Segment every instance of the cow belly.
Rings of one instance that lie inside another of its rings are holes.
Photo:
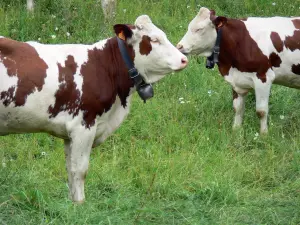
[[[28,110],[24,107],[6,107],[0,106],[0,135],[12,134],[29,133],[46,132],[58,137],[63,138],[67,138],[66,122],[69,119],[65,116],[61,114],[60,117],[54,119],[50,119],[41,113],[38,112],[38,110]]]
[[[292,88],[300,89],[300,75],[295,75],[289,74],[291,75],[280,75],[276,76],[276,79],[274,80],[274,84],[276,84]]]
[[[242,94],[248,92],[248,90],[253,88],[254,87],[253,78],[257,75],[254,73],[249,73],[241,72],[235,68],[231,68],[228,75],[224,77],[227,82],[230,83],[234,90],[238,93]]]

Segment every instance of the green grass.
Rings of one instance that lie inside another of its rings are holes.
[[[270,103],[269,136],[254,138],[259,129],[259,122],[255,113],[254,94],[249,94],[247,101],[247,107],[243,129],[237,132],[232,132],[231,128],[233,117],[231,88],[216,71],[205,70],[203,58],[190,57],[189,68],[177,74],[167,77],[155,86],[155,97],[144,105],[135,94],[131,114],[118,131],[92,153],[89,172],[86,182],[86,202],[82,205],[74,205],[68,198],[67,179],[62,141],[45,134],[12,135],[0,138],[0,224],[178,224],[300,224],[300,93],[296,90],[277,86],[273,86]],[[132,23],[139,14],[148,14],[157,25],[163,29],[174,44],[180,40],[189,22],[195,15],[200,5],[214,8],[218,14],[233,17],[258,16],[299,16],[300,0],[276,0],[276,6],[272,5],[273,0],[213,0],[199,1],[165,0],[131,1],[119,0],[116,20],[104,23],[100,1],[92,0],[61,0],[65,4],[60,7],[59,0],[39,0],[34,14],[28,14],[22,1],[1,0],[0,5],[0,35],[23,41],[40,39],[44,43],[91,43],[113,35],[112,27],[113,23]],[[178,97],[183,97],[187,103],[179,104]],[[54,40],[50,35],[57,35]],[[72,34],[68,38],[66,32]]]

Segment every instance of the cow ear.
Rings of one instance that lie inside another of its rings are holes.
[[[213,23],[216,27],[217,28],[223,27],[227,22],[227,18],[226,17],[218,16],[219,17],[215,17],[213,21],[212,20]]]
[[[132,30],[128,25],[124,24],[117,24],[115,25],[114,26],[114,30],[117,36],[121,39],[125,41],[126,40],[129,38],[131,38],[133,34]]]

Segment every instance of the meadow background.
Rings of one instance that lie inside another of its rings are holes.
[[[86,182],[86,202],[82,205],[74,205],[68,198],[67,178],[62,141],[47,134],[29,134],[0,137],[0,224],[171,224],[300,224],[300,91],[277,86],[273,86],[270,102],[269,135],[265,137],[258,136],[259,121],[256,117],[254,95],[250,93],[247,100],[245,119],[243,129],[237,132],[232,132],[231,127],[233,119],[232,98],[231,88],[219,74],[217,70],[205,70],[204,58],[190,57],[189,67],[182,72],[168,76],[155,86],[155,97],[145,104],[135,95],[130,115],[118,131],[111,136],[104,144],[92,151],[90,167]],[[44,43],[91,43],[114,35],[112,25],[116,23],[133,23],[138,15],[148,14],[156,25],[165,31],[171,41],[175,44],[179,41],[185,32],[189,21],[194,17],[201,6],[205,6],[215,9],[218,15],[233,17],[260,16],[300,16],[300,0],[208,0],[204,1],[162,0],[118,0],[117,15],[113,21],[104,22],[100,0],[38,0],[34,14],[26,13],[25,0],[0,0],[0,34],[21,41],[35,40]]]

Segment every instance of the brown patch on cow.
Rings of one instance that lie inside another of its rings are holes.
[[[59,73],[58,81],[60,82],[59,88],[55,94],[55,102],[54,106],[49,106],[48,111],[51,114],[50,117],[56,117],[59,112],[66,111],[74,116],[78,115],[79,111],[80,101],[80,92],[77,88],[77,86],[75,82],[74,81],[74,76],[78,67],[75,61],[73,56],[69,55],[65,61],[65,66],[63,66],[59,63],[57,64]]]
[[[292,72],[295,74],[300,75],[300,64],[296,65],[294,65],[296,64],[292,65]]]
[[[283,50],[283,42],[280,37],[278,33],[276,32],[272,32],[270,36],[271,39],[274,46],[277,51],[278,52],[282,52]]]
[[[84,125],[89,128],[95,124],[96,117],[101,115],[110,109],[115,101],[117,96],[120,98],[122,106],[126,108],[126,100],[129,95],[130,89],[134,84],[128,74],[128,70],[123,60],[119,50],[116,37],[108,40],[104,48],[100,49],[95,48],[88,51],[88,61],[82,65],[80,69],[83,79],[82,94],[80,108],[83,112]],[[126,47],[132,59],[134,59],[134,51],[131,45]]]
[[[293,23],[296,29],[300,29],[300,19],[299,19],[292,20]]]
[[[151,39],[149,36],[145,35],[143,35],[142,40],[139,45],[140,50],[140,54],[143,55],[148,55],[151,51],[152,50]]]
[[[15,88],[13,85],[12,87],[11,87],[6,91],[2,91],[0,95],[0,99],[2,100],[4,105],[7,106],[13,101]]]
[[[266,73],[271,66],[268,57],[263,54],[261,50],[258,46],[256,42],[252,39],[245,25],[242,21],[234,19],[228,19],[226,24],[222,27],[223,31],[222,37],[220,45],[219,65],[219,69],[220,73],[224,76],[228,75],[229,71],[231,67],[235,68],[242,72],[256,72],[257,76],[262,82],[266,82]]]
[[[296,30],[296,32],[295,30],[293,36],[287,36],[284,42],[285,46],[291,50],[292,51],[296,51],[294,50],[300,49],[300,30]]]
[[[6,68],[8,76],[17,76],[18,80],[17,85],[15,88],[15,95],[11,97],[13,90],[10,86],[6,94],[2,94],[10,97],[5,99],[5,105],[9,105],[10,102],[14,102],[16,106],[23,106],[26,102],[27,97],[31,94],[37,90],[41,92],[46,76],[46,71],[48,67],[44,60],[40,58],[37,52],[33,47],[26,43],[22,42],[15,41],[7,38],[0,38],[0,60]]]
[[[269,57],[271,65],[273,66],[271,67],[280,67],[280,66],[282,62],[281,58],[277,55],[279,54],[277,54],[273,52],[274,53],[271,53]]]
[[[259,119],[260,117],[260,119],[263,118],[265,116],[265,112],[263,111],[257,111],[256,113]]]
[[[80,97],[80,93],[74,80],[74,75],[78,68],[73,56],[69,55],[66,60],[64,66],[58,63],[60,85],[58,90],[55,95],[56,99],[54,106],[49,106],[50,118],[57,116],[59,112],[66,111],[71,115],[76,116],[81,110],[83,113],[83,125],[87,128],[89,128],[95,124],[95,118],[110,110],[118,95],[122,106],[125,108],[127,104],[127,98],[129,95],[130,90],[134,85],[133,80],[128,76],[128,71],[119,50],[118,46],[117,37],[109,39],[103,49],[99,49],[95,48],[88,51],[88,59],[80,68],[80,73],[83,79],[82,90],[82,94]],[[128,52],[133,61],[135,56],[132,46],[127,46]]]

